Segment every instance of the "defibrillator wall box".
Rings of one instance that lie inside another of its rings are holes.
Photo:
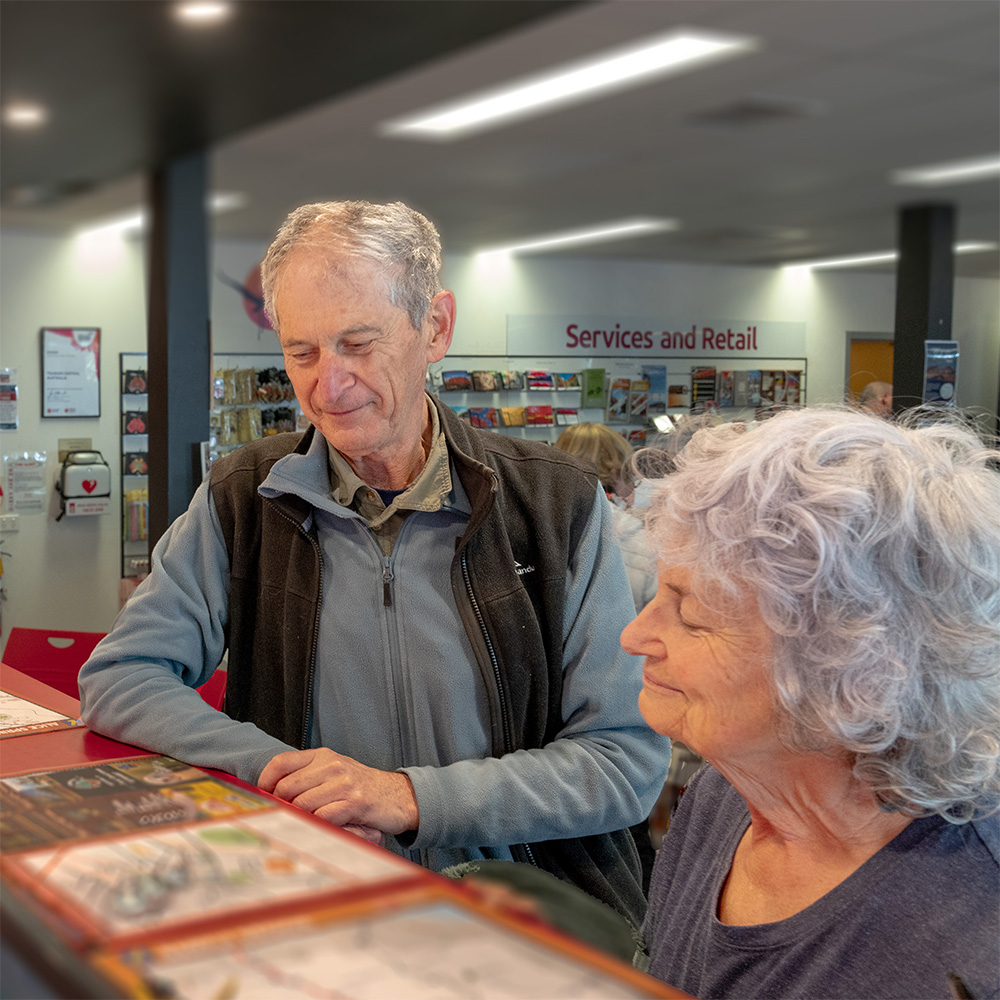
[[[59,482],[59,491],[64,499],[77,498],[94,498],[111,496],[111,480],[110,471],[100,452],[92,451],[73,451],[68,454],[62,465]]]

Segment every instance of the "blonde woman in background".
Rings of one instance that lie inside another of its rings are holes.
[[[656,592],[657,580],[656,558],[650,551],[644,539],[642,522],[630,512],[634,493],[634,481],[631,465],[633,449],[623,436],[603,425],[590,423],[582,423],[568,427],[561,433],[554,446],[558,449],[588,462],[595,467],[613,508],[613,520],[617,539],[620,545],[637,613],[650,601]]]

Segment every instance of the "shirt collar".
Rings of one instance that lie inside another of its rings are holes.
[[[337,503],[355,510],[366,518],[372,526],[377,526],[398,510],[436,511],[445,506],[451,506],[452,480],[447,444],[436,407],[426,400],[431,421],[431,444],[424,466],[416,479],[385,508],[377,492],[359,478],[342,455],[327,441],[331,495]]]

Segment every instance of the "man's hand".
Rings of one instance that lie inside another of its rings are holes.
[[[258,787],[337,826],[371,828],[387,835],[418,829],[419,811],[411,782],[405,774],[383,771],[371,768],[327,748],[278,753],[266,766],[258,779]]]

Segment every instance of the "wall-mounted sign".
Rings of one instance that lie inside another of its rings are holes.
[[[732,358],[802,357],[806,350],[806,327],[804,323],[733,320],[609,317],[564,314],[560,315],[507,315],[507,356],[544,355],[600,357],[650,357]]]
[[[96,328],[42,328],[42,417],[100,417],[100,330]]]
[[[925,340],[925,351],[923,402],[927,404],[940,405],[952,407],[956,406],[956,390],[959,355],[959,346],[956,341],[946,340]]]

